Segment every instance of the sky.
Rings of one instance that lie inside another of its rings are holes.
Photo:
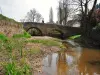
[[[58,1],[60,0],[0,0],[0,9],[2,10],[2,14],[8,17],[15,19],[16,21],[20,21],[20,19],[22,19],[26,16],[27,12],[29,12],[31,9],[35,8],[42,16],[44,18],[44,22],[48,22],[49,20],[49,14],[51,6],[53,9],[54,20],[56,23],[57,19],[57,13]],[[100,1],[100,0],[98,0],[98,4]]]
[[[32,9],[35,8],[43,17],[45,22],[48,22],[49,20],[49,14],[51,6],[53,9],[54,17],[54,21],[58,20],[57,19],[57,12],[58,0],[0,0],[0,9],[2,10],[2,14],[6,16],[14,19],[18,21],[20,21],[20,19],[22,19],[26,16],[27,12],[28,12]]]

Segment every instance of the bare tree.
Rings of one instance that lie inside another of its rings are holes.
[[[37,12],[35,8],[34,8],[28,12],[25,18],[25,21],[30,22],[40,22],[42,18],[41,14]]]
[[[58,13],[58,19],[60,24],[64,23],[62,24],[66,25],[69,13],[68,4],[68,0],[60,0],[59,4]]]
[[[50,23],[53,23],[53,11],[52,6],[50,9],[49,20]]]
[[[40,22],[42,19],[42,18],[41,14],[37,13],[36,16],[36,22]]]
[[[69,13],[68,4],[68,0],[63,0],[63,5],[64,15],[64,19],[63,24],[66,25]]]
[[[62,3],[60,1],[59,3],[58,14],[58,23],[62,24],[62,5],[61,7]]]
[[[21,22],[25,22],[25,19],[20,19]]]
[[[70,0],[72,1],[70,5],[70,6],[77,7],[73,9],[75,10],[74,13],[78,14],[75,12],[77,12],[81,15],[80,18],[81,18],[80,22],[82,30],[83,30],[83,34],[86,34],[86,32],[88,36],[89,34],[91,31],[91,30],[94,26],[95,24],[96,26],[96,20],[95,16],[92,15],[94,14],[96,13],[94,13],[97,1],[98,0]],[[89,7],[91,4],[91,8]],[[81,13],[79,13],[79,12],[80,12]]]
[[[82,15],[81,22],[81,26],[83,29],[85,35],[87,31],[88,35],[87,33],[88,36],[91,30],[94,26],[95,24],[96,26],[96,19],[94,15],[93,17],[93,15],[97,1],[98,0],[94,0],[93,3],[92,7],[89,12],[89,4],[91,3],[88,3],[92,0],[83,0],[85,1],[81,0],[80,0],[81,6],[81,11]]]
[[[35,20],[36,15],[37,13],[36,9],[32,9],[32,11],[31,9],[29,13],[28,11],[26,18],[26,21],[30,22],[34,22]]]

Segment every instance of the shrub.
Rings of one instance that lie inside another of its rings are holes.
[[[24,32],[24,37],[29,38],[31,37],[31,35],[25,31]]]
[[[25,31],[24,32],[23,34],[17,34],[13,35],[13,38],[30,38],[32,36],[30,34]]]

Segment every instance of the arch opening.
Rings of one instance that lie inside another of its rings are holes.
[[[32,35],[30,36],[42,36],[42,32],[39,28],[35,27],[32,27],[30,28],[26,31],[30,34]]]

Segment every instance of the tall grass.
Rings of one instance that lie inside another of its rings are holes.
[[[6,36],[2,34],[0,34],[0,50],[6,50],[12,58],[12,51],[14,50],[18,50],[22,58],[23,55],[22,50],[25,43],[25,38],[15,39],[17,38],[9,38]]]

